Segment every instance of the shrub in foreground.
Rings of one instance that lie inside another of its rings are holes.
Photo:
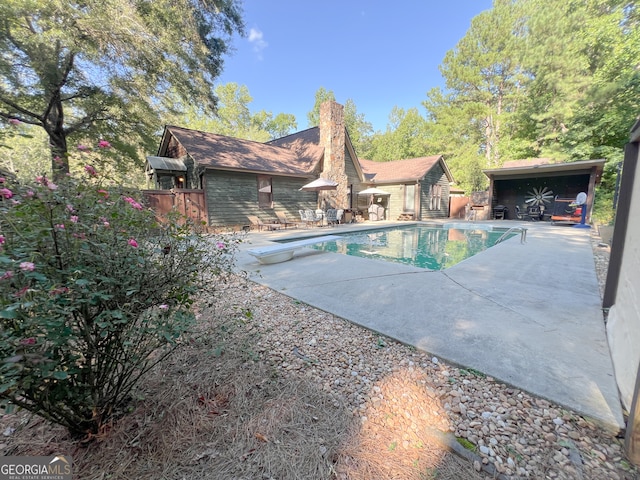
[[[195,320],[191,309],[195,294],[206,284],[210,290],[232,267],[237,238],[205,236],[196,233],[183,219],[172,216],[162,223],[132,195],[113,187],[104,185],[94,169],[88,165],[82,179],[69,178],[58,184],[40,176],[32,185],[18,185],[0,177],[0,399],[31,411],[78,434],[96,434],[102,425],[125,408],[132,389],[141,376],[177,348]]]

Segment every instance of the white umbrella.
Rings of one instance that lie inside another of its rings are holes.
[[[390,195],[390,193],[380,189],[376,187],[371,187],[366,189],[359,192],[357,193],[360,195]]]
[[[298,190],[305,191],[312,191],[329,190],[333,190],[337,189],[338,183],[328,179],[323,178],[319,178],[303,186]]]

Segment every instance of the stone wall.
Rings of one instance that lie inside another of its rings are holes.
[[[324,149],[324,155],[323,168],[320,176],[334,181],[338,183],[338,188],[334,190],[323,191],[319,193],[320,208],[343,208],[349,204],[348,189],[349,182],[345,166],[346,156],[346,139],[344,117],[344,107],[333,101],[327,101],[320,105],[319,127],[320,131],[320,144]]]

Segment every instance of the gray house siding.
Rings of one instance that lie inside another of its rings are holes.
[[[207,170],[203,176],[203,181],[208,210],[208,218],[210,226],[237,225],[248,225],[247,215],[255,215],[265,222],[272,222],[276,220],[275,211],[284,211],[291,220],[299,219],[298,210],[307,208],[316,209],[317,196],[316,192],[301,192],[297,190],[309,181],[308,179],[272,176],[272,188],[273,204],[272,208],[260,208],[258,202],[257,174],[214,170]]]
[[[345,148],[345,172],[347,176],[349,185],[353,185],[352,190],[350,202],[351,204],[351,208],[358,208],[358,197],[357,192],[362,190],[366,187],[361,184],[360,178],[353,159],[350,154],[348,149]]]
[[[450,192],[449,181],[440,163],[438,163],[425,175],[420,183],[420,208],[418,216],[418,220],[424,220],[444,218],[448,218],[449,214],[449,196]],[[435,209],[431,208],[431,201],[430,194],[432,185],[438,185],[440,188],[440,203],[439,208]]]
[[[306,179],[287,177],[272,177],[273,195],[273,209],[262,209],[261,219],[264,214],[267,218],[276,219],[275,212],[285,212],[288,220],[300,220],[299,209],[310,209],[315,210],[317,207],[317,192],[311,192],[299,191],[300,188],[311,181],[311,179]]]

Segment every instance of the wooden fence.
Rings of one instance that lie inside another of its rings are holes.
[[[203,190],[181,189],[175,189],[171,190],[147,190],[143,191],[143,195],[147,204],[155,211],[159,219],[174,209],[183,215],[191,219],[198,224],[206,224],[208,219],[205,198]]]

